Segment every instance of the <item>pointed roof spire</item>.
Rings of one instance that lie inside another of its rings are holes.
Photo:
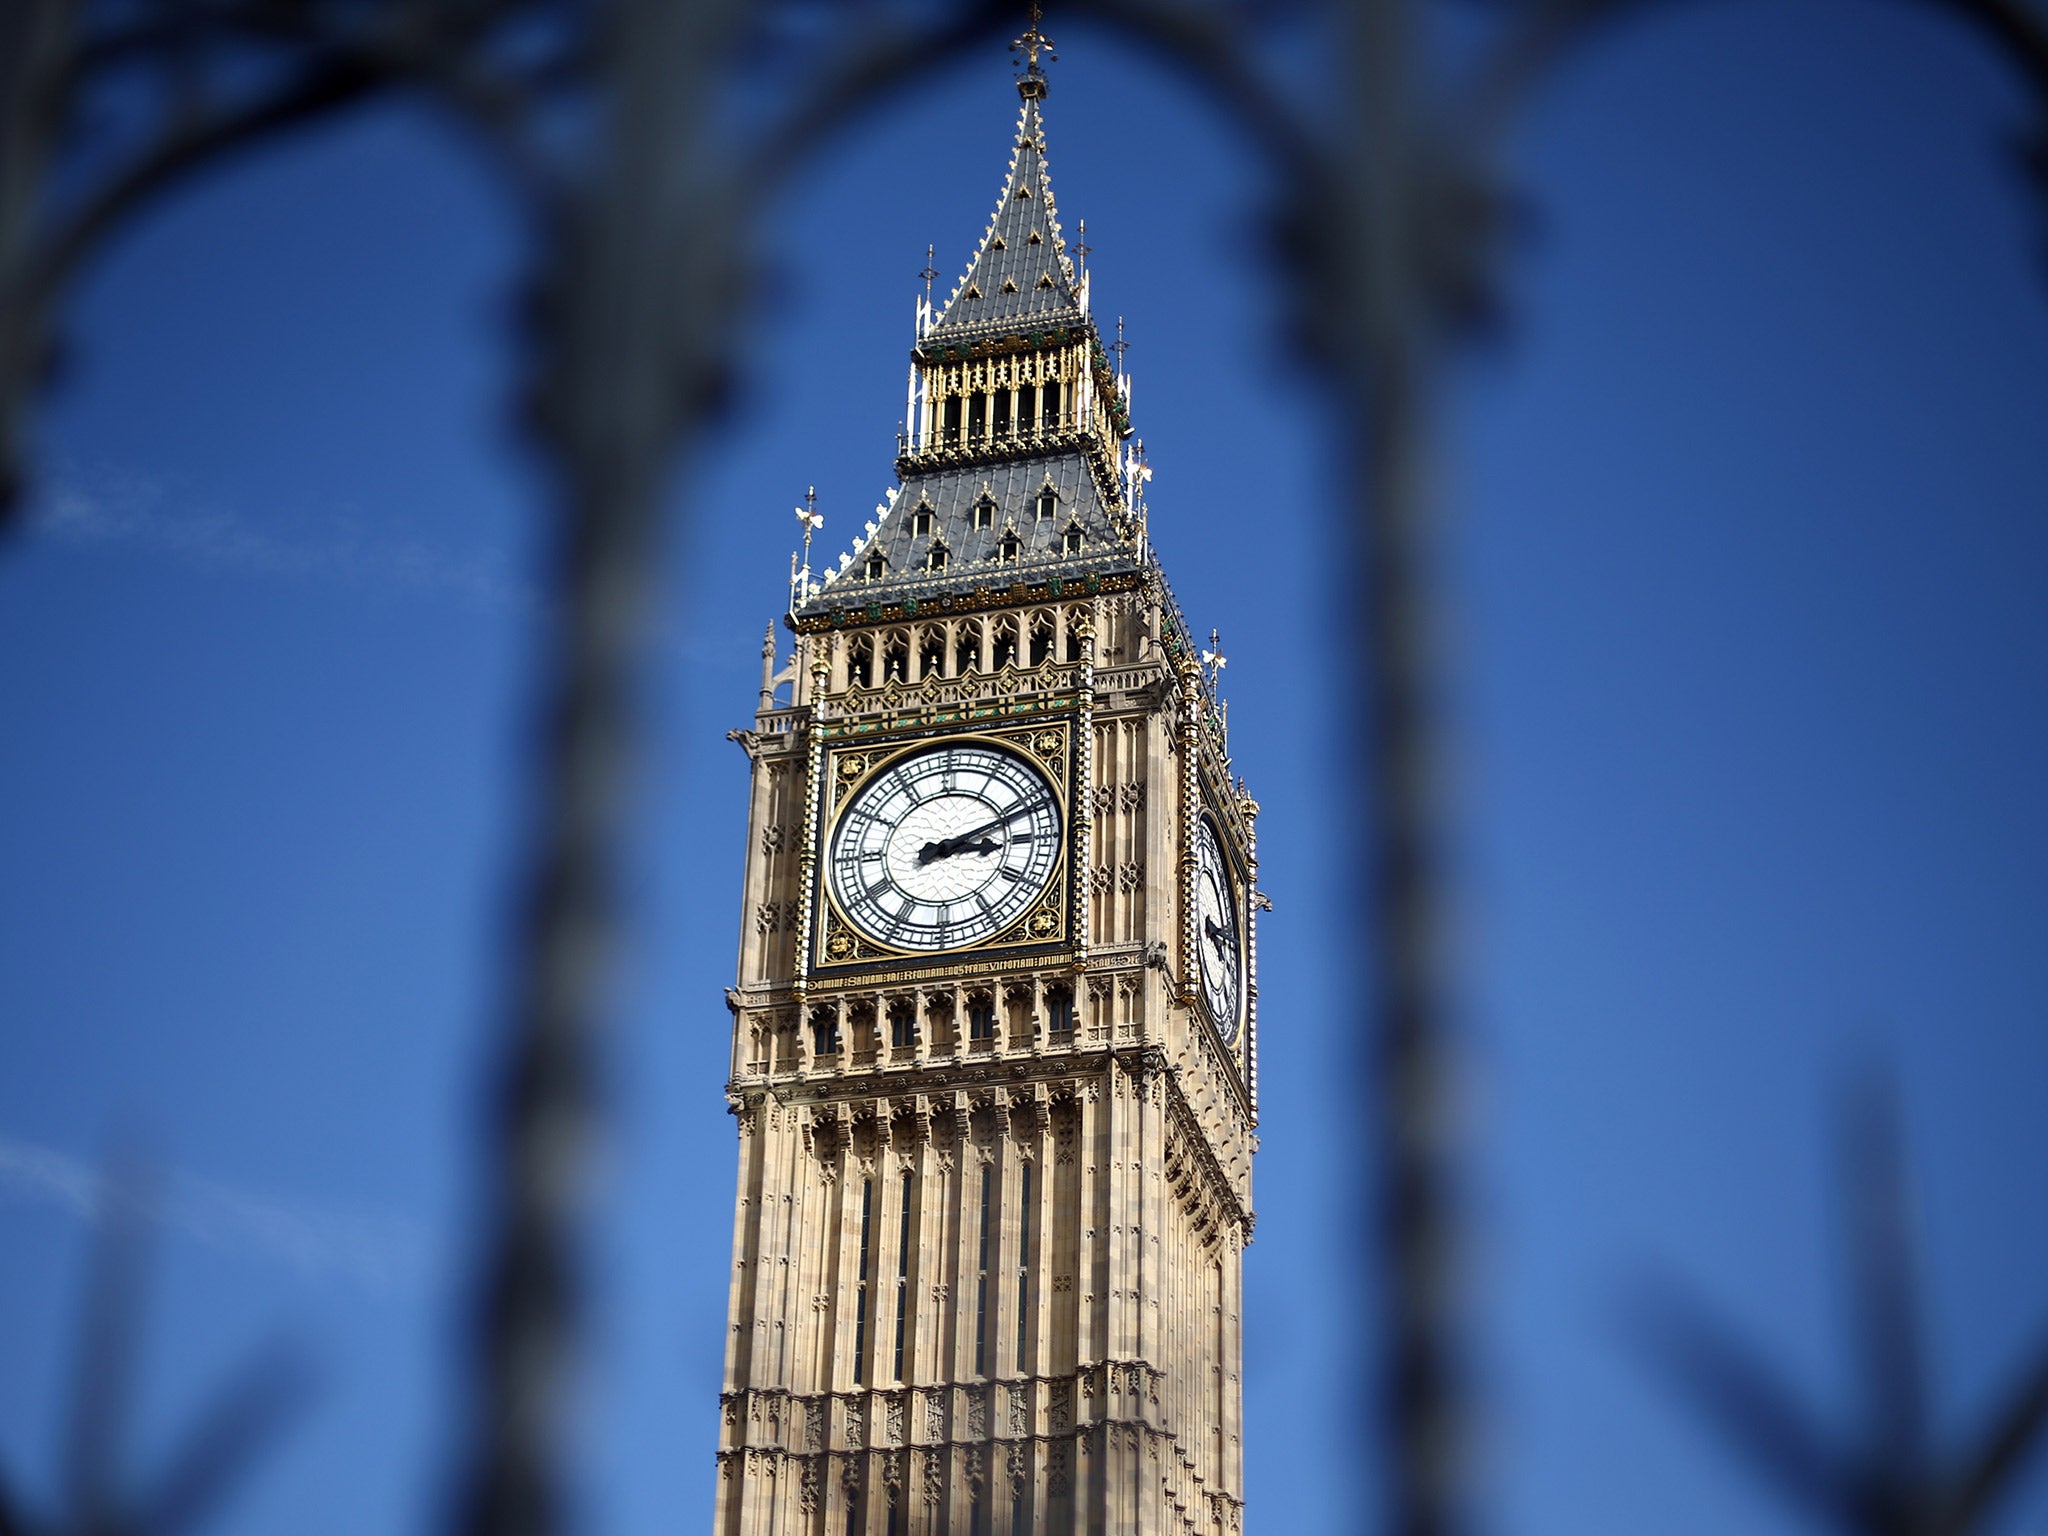
[[[1079,274],[1070,258],[1058,219],[1048,172],[1041,114],[1042,93],[1025,93],[1004,189],[969,267],[925,339],[943,343],[956,334],[1015,331],[1020,326],[1083,324],[1087,315]]]

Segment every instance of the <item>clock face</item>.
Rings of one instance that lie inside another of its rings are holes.
[[[1231,878],[1215,828],[1206,816],[1197,827],[1195,898],[1196,944],[1203,995],[1225,1043],[1233,1042],[1239,1025],[1243,983],[1242,940]]]
[[[983,742],[938,746],[906,756],[865,784],[848,803],[831,838],[828,869],[832,891],[846,917],[872,940],[901,949],[935,952],[983,941],[1009,926],[1046,891],[1060,850],[1061,818],[1053,787],[1042,773],[1019,755]]]

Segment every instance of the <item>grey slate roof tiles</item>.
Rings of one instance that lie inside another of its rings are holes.
[[[981,583],[1053,574],[1069,579],[1140,568],[1138,549],[1121,534],[1081,453],[1067,451],[911,474],[877,522],[876,532],[853,547],[849,562],[798,607],[803,615],[875,602],[892,602],[911,591],[965,590]],[[934,573],[925,567],[933,543],[942,541],[948,553],[944,570]],[[1055,494],[1053,517],[1039,517],[1039,499],[1049,483]],[[1019,541],[1015,564],[999,558],[1006,533]],[[879,580],[864,575],[869,559],[879,552],[885,564]],[[923,508],[931,513],[931,534],[917,534],[917,513]],[[1066,552],[1067,533],[1078,528],[1082,539],[1079,553]],[[977,518],[977,505],[986,496],[993,504],[991,517]]]
[[[1022,106],[1011,164],[1002,196],[976,253],[928,336],[943,341],[952,335],[978,333],[988,328],[1011,329],[1019,322],[1079,322],[1083,315],[1075,271],[1065,252],[1047,170],[1039,101],[1027,98]]]

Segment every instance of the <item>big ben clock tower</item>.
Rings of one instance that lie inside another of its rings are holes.
[[[722,1536],[1015,1536],[1021,1532],[1228,1536],[1242,1526],[1240,1257],[1251,1235],[1257,1044],[1255,803],[1232,775],[1215,658],[1198,648],[1147,542],[1144,468],[1130,445],[1129,381],[1112,366],[1090,312],[1088,281],[1063,240],[1045,164],[1043,39],[1032,26],[1010,169],[997,207],[960,283],[943,305],[919,304],[899,486],[822,580],[800,571],[788,613],[795,659],[779,670],[771,631],[754,728],[741,732],[753,780],[728,1100],[738,1120],[739,1160],[715,1529]]]

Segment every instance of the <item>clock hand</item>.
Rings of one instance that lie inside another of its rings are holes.
[[[976,842],[961,842],[952,839],[943,845],[927,844],[927,851],[937,848],[928,859],[923,851],[920,855],[920,863],[929,862],[938,858],[961,852],[969,852],[985,855],[999,851],[1002,845],[984,838]]]
[[[1204,917],[1204,923],[1207,934],[1210,940],[1216,947],[1220,956],[1226,952],[1226,943],[1229,937],[1227,931],[1221,928],[1211,919]]]
[[[970,848],[981,853],[995,852],[1000,845],[988,843],[984,835],[1005,826],[1019,816],[1036,809],[1040,803],[1034,801],[1018,806],[1011,811],[965,833],[938,842],[929,842],[919,851],[918,862],[922,865]]]

